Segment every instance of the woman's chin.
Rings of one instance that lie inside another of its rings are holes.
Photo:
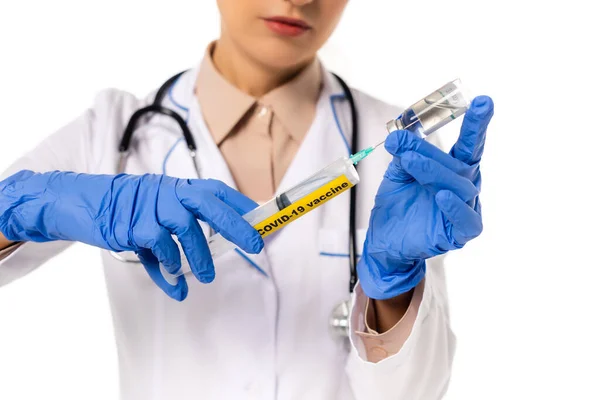
[[[282,70],[291,69],[308,63],[315,57],[315,52],[311,49],[305,49],[285,43],[277,43],[268,47],[252,49],[253,57],[254,58],[264,65],[273,70]]]

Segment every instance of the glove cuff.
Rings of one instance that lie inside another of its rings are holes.
[[[395,297],[411,290],[417,286],[425,276],[426,270],[426,260],[421,260],[415,261],[414,265],[405,265],[401,268],[393,266],[394,273],[386,273],[393,268],[388,267],[383,269],[371,264],[378,262],[367,256],[362,258],[357,269],[358,275],[362,289],[366,296],[372,299],[379,300],[384,300]]]

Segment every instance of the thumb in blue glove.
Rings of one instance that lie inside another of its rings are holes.
[[[409,131],[394,131],[388,137],[384,147],[394,156],[388,167],[375,199],[375,205],[372,211],[362,257],[357,267],[357,272],[364,291],[368,297],[378,300],[388,299],[409,291],[421,281],[425,274],[425,260],[452,250],[461,248],[470,240],[478,236],[483,229],[479,199],[481,179],[479,165],[483,152],[487,127],[493,115],[493,101],[488,97],[482,96],[475,98],[465,116],[458,141],[448,154]]]

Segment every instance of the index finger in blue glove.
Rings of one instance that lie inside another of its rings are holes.
[[[419,184],[430,188],[436,193],[442,190],[450,190],[458,195],[464,202],[472,200],[479,195],[479,191],[470,180],[459,175],[432,159],[426,157],[418,153],[410,151],[403,154],[400,159],[401,165],[406,172],[416,179]]]
[[[395,183],[404,184],[413,182],[416,179],[410,175],[404,168],[401,162],[401,158],[395,157],[390,162],[386,171],[384,175],[384,178]]]
[[[181,203],[186,209],[194,214],[199,219],[208,223],[214,230],[218,232],[226,239],[234,243],[247,252],[252,253],[259,253],[262,249],[264,244],[261,236],[235,209],[215,196],[214,192],[210,190],[215,188],[214,181],[206,187],[197,184],[185,185],[178,187],[177,192]],[[246,198],[248,201],[239,197],[244,196],[240,193],[236,195],[232,193],[233,189],[221,191],[224,185],[218,185],[216,193],[221,196],[224,196],[227,201],[233,204],[237,209],[241,211],[251,206],[252,201]]]
[[[494,105],[492,99],[486,96],[478,96],[473,100],[469,109],[466,113],[463,121],[459,138],[451,150],[450,155],[459,160],[469,165],[473,165],[479,163],[483,153],[487,128],[490,121],[494,113]]]
[[[385,146],[386,150],[395,157],[399,157],[407,151],[413,151],[435,160],[447,168],[461,175],[466,176],[471,175],[472,168],[461,161],[446,153],[432,144],[426,141],[411,131],[405,130],[398,130],[389,134],[386,139]]]
[[[438,206],[450,223],[452,229],[449,233],[459,247],[463,246],[470,240],[480,235],[483,229],[482,219],[480,214],[463,201],[453,192],[446,190],[442,190],[437,193],[435,199]]]
[[[193,211],[198,218],[208,222],[211,227],[229,241],[235,244],[248,253],[259,253],[262,249],[264,244],[262,238],[258,232],[232,208],[207,192],[206,197],[195,205],[191,202],[183,202],[184,206],[193,205],[189,209]]]

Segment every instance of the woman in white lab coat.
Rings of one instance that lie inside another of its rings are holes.
[[[16,162],[3,175],[0,190],[0,286],[20,278],[77,241],[101,248],[119,355],[122,399],[439,399],[446,392],[454,350],[454,337],[449,327],[445,284],[440,255],[462,246],[482,231],[478,197],[480,180],[479,167],[486,128],[494,109],[489,98],[477,98],[468,112],[457,144],[448,155],[408,131],[396,131],[388,137],[385,148],[361,163],[356,208],[356,242],[361,256],[358,268],[359,284],[349,293],[349,191],[264,239],[239,216],[319,168],[347,153],[352,131],[350,110],[341,85],[316,59],[316,53],[335,28],[348,0],[315,1],[305,0],[218,0],[222,21],[222,36],[209,46],[200,64],[173,81],[161,105],[183,116],[198,148],[195,166],[173,119],[157,114],[144,119],[135,129],[126,163],[120,163],[118,148],[132,113],[152,103],[156,92],[141,99],[120,90],[102,91],[89,109]],[[399,116],[401,110],[352,89],[358,113],[359,149],[380,141],[384,123]],[[330,335],[331,310],[351,298],[349,339]],[[241,247],[212,261],[204,237],[213,228]],[[159,271],[159,261],[173,274],[182,264],[173,236],[177,237],[193,273],[170,284]],[[110,252],[135,251],[144,264],[126,264],[112,256]]]

